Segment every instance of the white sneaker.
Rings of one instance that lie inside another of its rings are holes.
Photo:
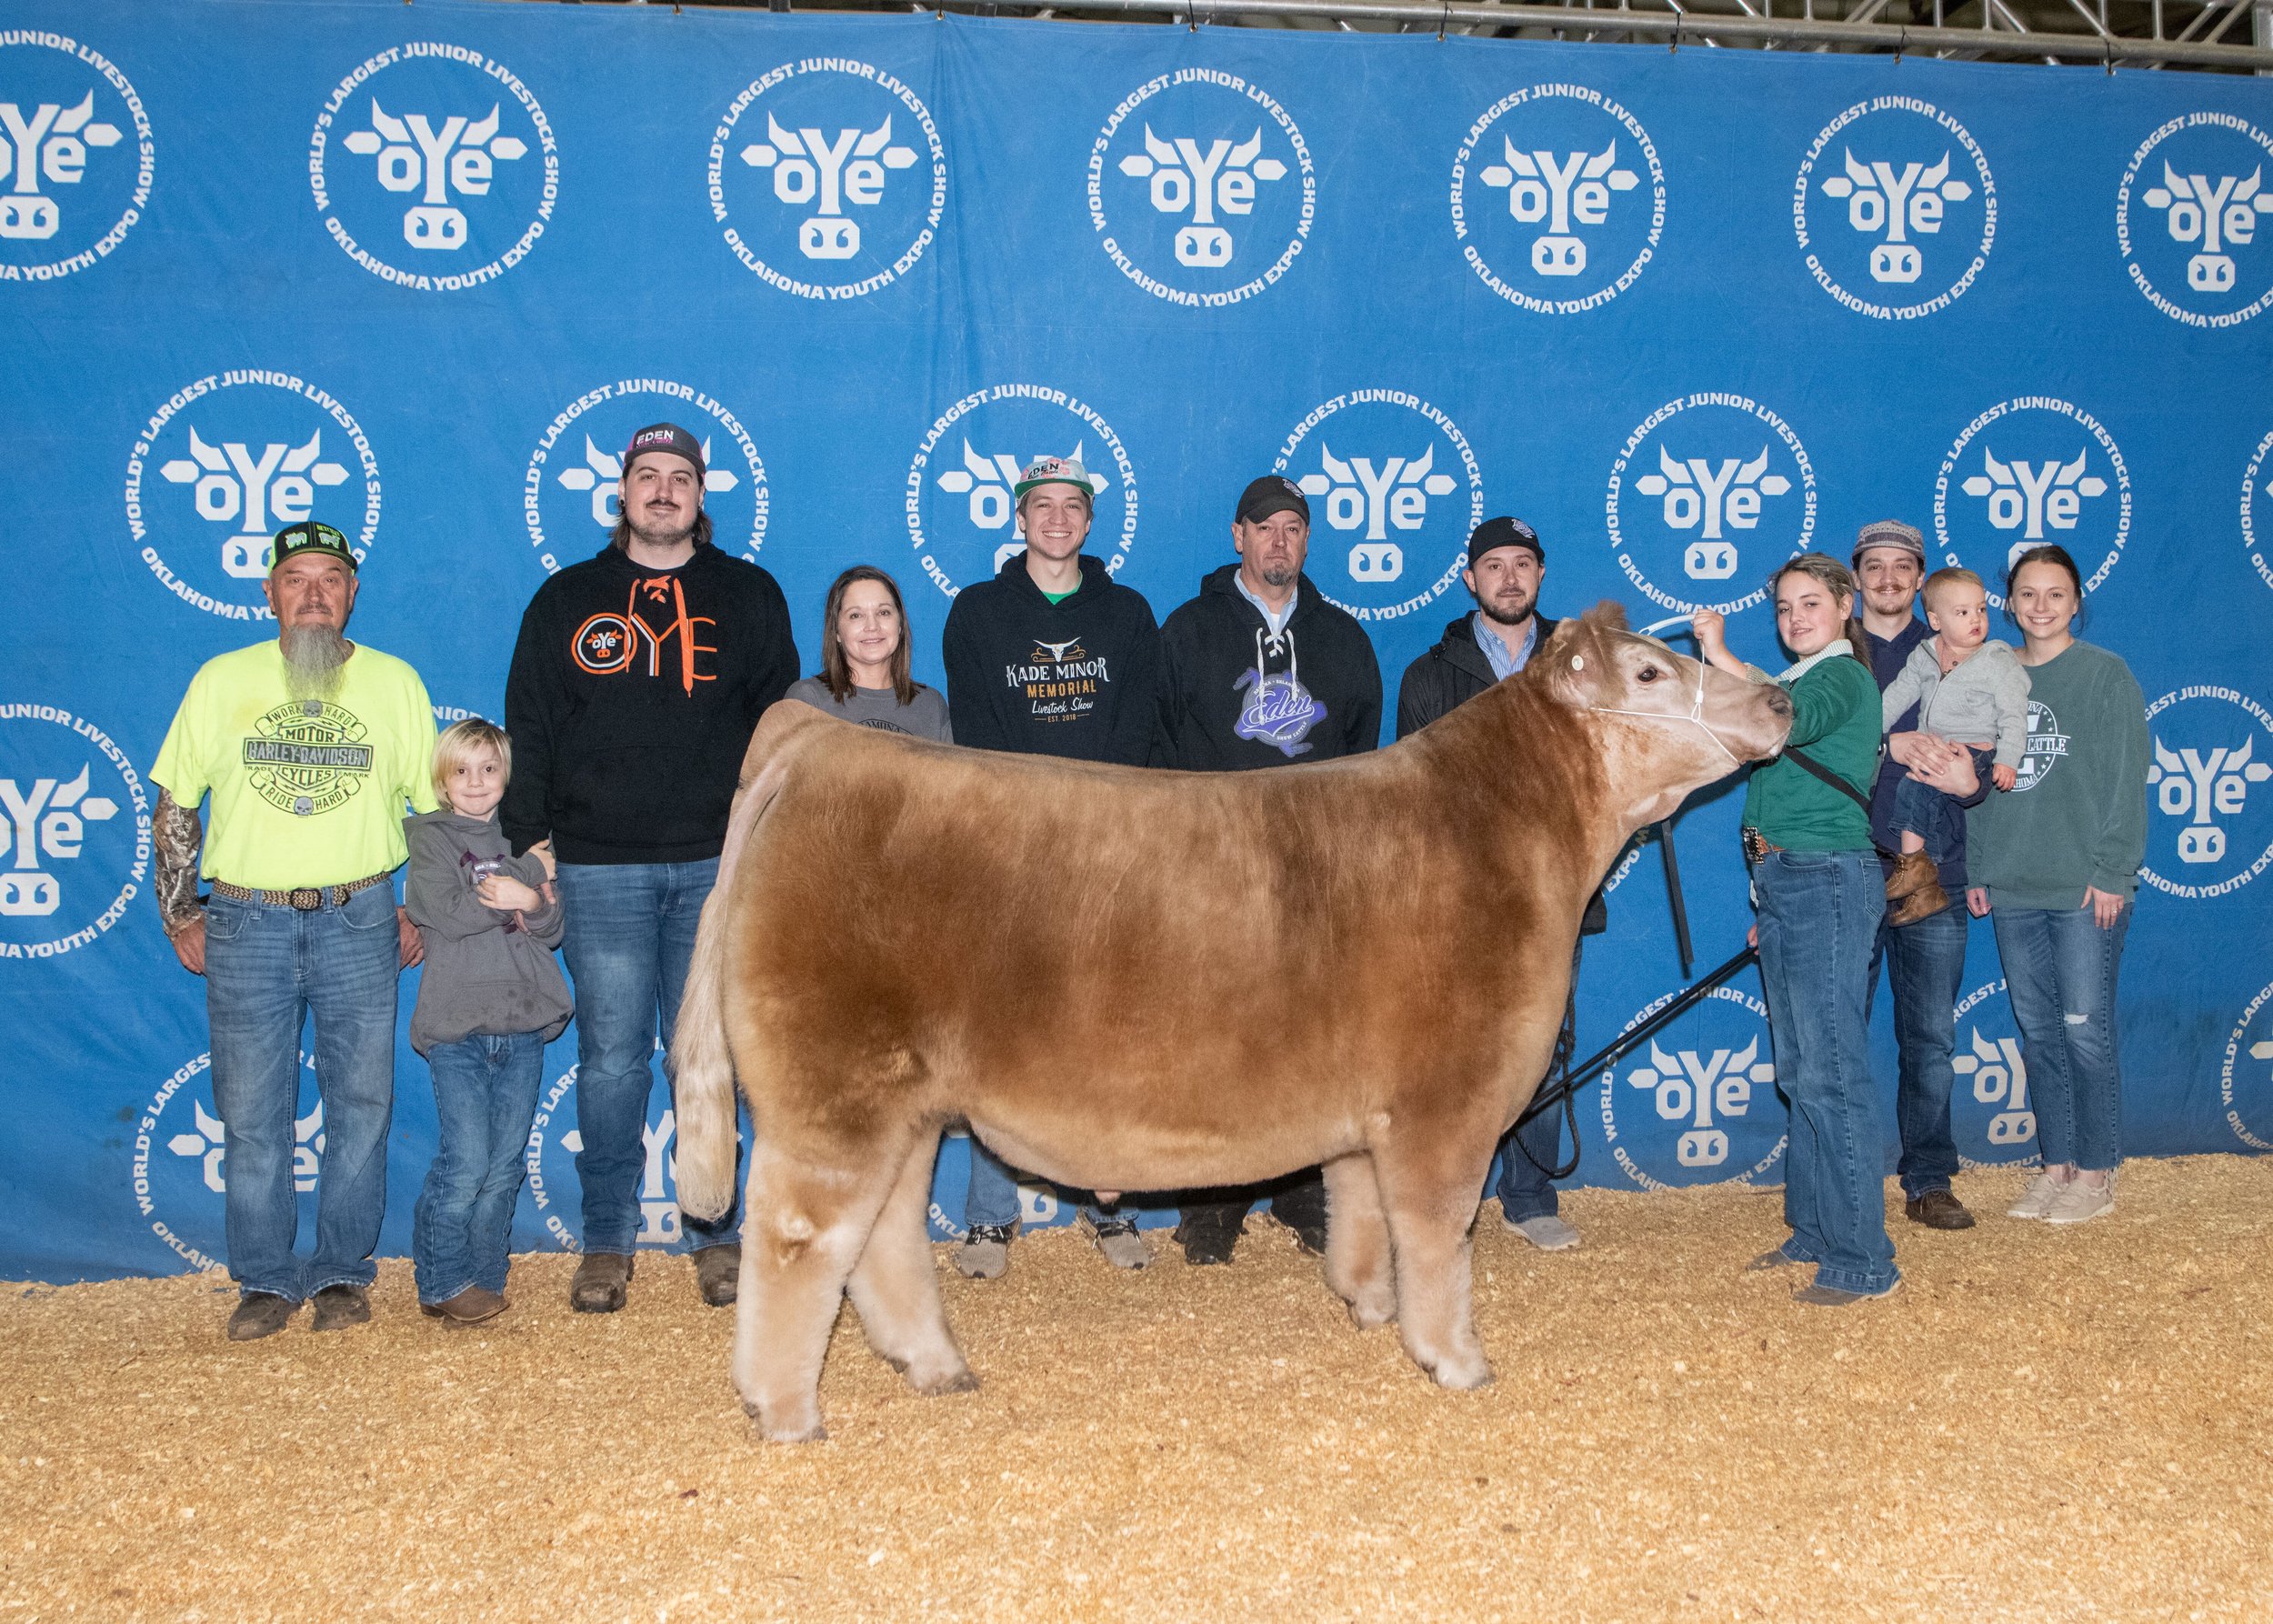
[[[2072,1181],[2058,1181],[2048,1172],[2039,1172],[2030,1181],[2018,1201],[2008,1210],[2008,1217],[2025,1219],[2041,1219],[2048,1217],[2056,1202]]]
[[[1556,1215],[1543,1215],[1519,1221],[1503,1220],[1507,1228],[1521,1236],[1538,1249],[1553,1251],[1575,1248],[1580,1244],[1580,1235],[1572,1226]]]
[[[1114,1268],[1126,1270],[1142,1269],[1151,1261],[1149,1252],[1134,1219],[1116,1216],[1107,1218],[1094,1227],[1093,1234],[1099,1251]]]
[[[2055,1224],[2073,1224],[2084,1222],[2111,1211],[2114,1206],[2114,1176],[2111,1171],[2103,1183],[2093,1185],[2079,1177],[2066,1186],[2046,1216],[2048,1222]]]

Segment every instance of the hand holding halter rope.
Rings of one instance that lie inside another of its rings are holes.
[[[1593,706],[1587,707],[1600,714],[1619,715],[1647,719],[1685,721],[1697,726],[1729,760],[1733,769],[1741,768],[1744,763],[1703,719],[1706,661],[1697,660],[1698,678],[1691,707],[1687,716]],[[1669,628],[1688,627],[1692,617],[1685,614],[1664,618],[1641,629],[1634,635],[1653,638]],[[1583,670],[1584,656],[1573,656],[1571,663],[1573,670]]]

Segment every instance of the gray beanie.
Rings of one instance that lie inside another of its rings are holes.
[[[1859,531],[1849,562],[1857,562],[1864,552],[1874,547],[1890,547],[1909,553],[1923,562],[1925,556],[1924,539],[1918,528],[1898,520],[1884,519],[1864,525]]]

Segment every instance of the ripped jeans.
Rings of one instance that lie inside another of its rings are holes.
[[[1997,903],[1991,913],[2011,1009],[2019,1030],[2043,1160],[2047,1166],[2071,1164],[2090,1172],[2115,1168],[2121,1159],[2120,1087],[2115,1000],[2120,957],[2133,907],[2127,902],[2111,928],[2100,929],[2088,907],[2061,909],[2014,908]]]

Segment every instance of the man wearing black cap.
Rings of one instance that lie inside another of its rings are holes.
[[[230,1272],[242,1291],[226,1332],[235,1341],[279,1331],[304,1298],[314,1298],[313,1328],[324,1331],[369,1320],[367,1292],[384,1212],[399,971],[420,958],[420,938],[396,906],[390,874],[406,860],[403,812],[436,809],[431,765],[436,727],[424,684],[408,664],[344,637],[356,595],[358,559],[337,529],[305,520],[275,533],[265,590],[279,637],[209,659],[193,679],[150,774],[162,790],[153,819],[155,890],[165,931],[183,967],[206,978],[214,1101],[226,1133],[225,1228]],[[314,1256],[296,1258],[295,1133],[303,1024],[310,1014],[324,1129]],[[209,837],[196,808],[211,794]]]
[[[667,422],[638,430],[624,453],[617,519],[607,548],[547,580],[526,609],[508,675],[506,706],[516,765],[499,815],[516,854],[548,840],[556,858],[566,955],[575,985],[579,1058],[576,1092],[584,1250],[569,1295],[576,1311],[611,1312],[624,1306],[636,1239],[668,1240],[675,1208],[640,1204],[653,1051],[670,1039],[703,903],[713,886],[740,764],[758,718],[799,674],[784,595],[766,569],[719,552],[702,506],[706,469],[698,440]],[[703,1300],[718,1307],[736,1300],[739,1261],[738,1202],[713,1224],[684,1223]]]
[[[1223,565],[1203,578],[1199,595],[1173,612],[1163,626],[1162,765],[1187,770],[1236,771],[1327,760],[1371,750],[1378,745],[1382,696],[1379,668],[1368,637],[1354,617],[1325,598],[1302,573],[1309,533],[1309,506],[1297,484],[1267,475],[1248,484],[1236,506],[1231,533],[1237,563]],[[1258,1195],[1269,1197],[1273,1217],[1294,1231],[1306,1249],[1324,1253],[1327,1208],[1321,1177],[1313,1169],[1255,1189],[1202,1192],[1217,1198],[1186,1203],[1177,1234],[1189,1263],[1228,1262],[1249,1206]]]
[[[1452,621],[1437,645],[1407,667],[1399,687],[1397,734],[1403,738],[1523,667],[1557,624],[1536,612],[1544,570],[1544,548],[1532,528],[1521,519],[1501,516],[1486,520],[1471,533],[1463,580],[1478,608]],[[1557,1193],[1545,1169],[1560,1162],[1560,1116],[1550,1109],[1512,1132],[1499,1146],[1498,1193],[1507,1226],[1543,1250],[1565,1249],[1578,1245],[1577,1231],[1559,1217]],[[1599,892],[1588,904],[1581,934],[1598,934],[1606,926]]]

